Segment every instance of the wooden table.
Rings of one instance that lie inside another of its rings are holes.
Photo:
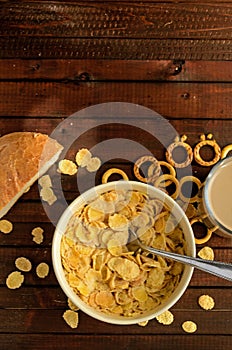
[[[0,1],[0,129],[1,135],[16,131],[35,131],[50,134],[70,115],[89,106],[106,102],[125,102],[138,104],[154,110],[168,120],[180,135],[187,134],[190,146],[196,145],[202,133],[212,133],[221,147],[232,143],[232,116],[231,112],[232,98],[232,62],[231,23],[232,1],[217,2],[209,1],[171,1],[167,2],[149,1],[88,1],[78,2],[72,1],[22,1],[18,2]],[[73,330],[63,321],[62,314],[67,308],[67,299],[58,284],[52,268],[51,247],[54,227],[47,216],[40,200],[37,182],[18,202],[5,217],[15,224],[12,234],[0,236],[0,349],[92,349],[190,349],[218,349],[229,350],[232,346],[232,326],[231,283],[196,270],[185,294],[171,310],[175,318],[173,325],[165,326],[152,319],[146,327],[134,326],[118,326],[102,323],[80,312],[79,328]],[[115,137],[132,138],[159,159],[164,159],[164,149],[145,130],[134,132],[130,126],[123,127],[108,120],[104,127],[91,129],[93,120],[88,119],[85,125],[89,128],[69,150],[66,156],[72,160],[79,147],[91,148],[103,141]],[[14,262],[18,256],[27,256],[33,264],[33,270],[26,274],[23,287],[10,291],[5,284],[6,276],[15,269]],[[232,263],[231,240],[214,235],[207,244],[214,249],[216,259]],[[124,159],[108,159],[96,175],[96,184],[101,183],[101,176],[106,169],[115,166],[125,170],[130,179],[134,179],[132,164],[138,157],[131,149],[130,162]],[[63,192],[68,202],[78,195],[75,177],[62,176]],[[215,308],[211,311],[203,311],[196,302],[201,294],[210,294],[215,300]],[[38,279],[34,269],[42,260],[50,265],[50,273],[46,279]],[[37,226],[43,227],[45,239],[41,245],[37,245],[32,241],[31,230]],[[186,334],[180,326],[186,320],[193,320],[199,326],[195,334]],[[203,181],[210,169],[199,166],[193,161],[193,173]]]

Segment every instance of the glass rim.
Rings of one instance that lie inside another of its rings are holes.
[[[210,171],[205,181],[205,183],[203,193],[203,203],[211,221],[221,230],[225,233],[232,236],[232,230],[225,226],[225,225],[215,218],[215,215],[209,200],[209,186],[217,171],[221,166],[231,162],[232,164],[232,156],[229,156],[225,158],[220,160]]]

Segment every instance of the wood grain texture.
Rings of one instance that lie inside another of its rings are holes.
[[[88,39],[88,38],[47,38],[35,37],[31,38],[25,37],[6,37],[0,37],[0,58],[24,58],[28,59],[49,58],[54,58],[61,59],[65,57],[69,59],[75,58],[78,59],[111,59],[133,60],[172,60],[176,59],[181,60],[232,60],[232,55],[231,50],[232,40],[228,39],[179,39],[143,39],[97,38]]]
[[[2,6],[0,14],[2,17],[0,28],[0,36],[33,36],[35,35],[43,37],[49,36],[58,37],[96,37],[147,38],[173,38],[177,39],[192,38],[207,38],[208,34],[212,39],[231,39],[231,18],[232,9],[231,5],[223,5],[219,2],[214,4],[188,4],[170,3],[163,4],[141,3],[136,5],[132,2],[117,2],[117,4],[100,2],[91,4],[90,6],[85,3],[81,2],[73,4],[66,4],[52,3],[48,5],[38,2],[29,3],[23,2],[21,3],[15,3],[12,9],[11,4],[6,4]],[[29,10],[30,15],[26,16]]]
[[[99,321],[91,319],[90,317],[80,313],[80,323],[78,329],[72,329],[68,326],[67,326],[62,317],[63,310],[48,310],[28,309],[9,310],[0,310],[0,329],[1,333],[6,333],[10,332],[18,334],[30,333],[49,333],[55,335],[60,333],[69,334],[77,334],[82,335],[97,334],[98,336],[105,335],[113,335],[122,334],[125,330],[125,326],[120,326],[103,323],[101,324],[104,330],[99,326]],[[215,318],[213,312],[204,314],[204,310],[191,310],[191,318],[189,314],[189,310],[185,311],[175,311],[175,321],[170,327],[166,327],[155,320],[153,320],[145,327],[140,327],[137,325],[131,325],[129,333],[135,336],[134,340],[136,343],[137,335],[147,335],[151,334],[156,335],[160,334],[165,335],[170,334],[170,329],[171,327],[171,335],[183,335],[183,331],[181,325],[185,320],[190,318],[196,322],[198,326],[198,336],[203,335],[213,335],[217,334],[230,336],[231,329],[230,320],[232,315],[232,311],[217,311]],[[209,325],[205,328],[205,322]],[[219,318],[221,322],[217,322]],[[14,327],[17,323],[17,328]]]
[[[46,349],[51,350],[55,348],[58,350],[67,350],[71,347],[84,348],[88,349],[93,347],[97,350],[109,350],[107,349],[117,350],[119,343],[122,350],[134,349],[136,346],[136,350],[143,350],[145,345],[147,350],[154,350],[157,345],[155,344],[159,344],[159,350],[168,350],[174,345],[180,350],[185,350],[187,345],[189,350],[195,350],[198,346],[205,350],[210,350],[214,347],[222,348],[225,350],[231,350],[231,336],[205,335],[196,337],[195,335],[184,334],[163,336],[162,334],[140,335],[136,335],[136,340],[133,335],[117,334],[119,335],[94,335],[82,336],[73,332],[75,334],[67,334],[57,335],[43,334],[39,335],[35,334],[29,335],[14,335],[4,334],[0,336],[0,340],[4,350],[10,347],[12,350],[21,349],[30,350],[32,346],[34,350],[43,350],[46,343]]]
[[[69,83],[47,82],[41,82],[0,82],[0,94],[1,104],[0,117],[5,117],[9,116],[16,117],[20,116],[35,117],[66,117],[85,107],[100,103],[113,102],[125,102],[143,105],[155,111],[169,119],[177,118],[212,119],[222,118],[231,120],[232,84],[228,83],[217,83],[219,84],[207,83],[198,84],[192,83],[178,83],[172,84],[164,82],[148,83],[146,82],[142,83],[130,82],[132,83],[108,82]]]
[[[231,60],[231,23],[230,18],[232,9],[230,4],[213,3],[184,3],[142,3],[124,2],[110,3],[100,2],[87,4],[82,2],[74,3],[56,3],[48,4],[41,2],[22,2],[12,5],[8,2],[4,2],[0,12],[1,21],[0,28],[0,40],[1,58],[23,57],[28,58],[76,58],[148,59],[192,59]]]
[[[139,60],[104,60],[98,59],[94,60],[94,65],[92,60],[64,59],[37,59],[33,60],[21,59],[0,59],[0,76],[2,80],[48,80],[81,83],[79,82],[98,81],[159,81],[208,82],[232,82],[232,61],[193,61],[171,60],[149,61]]]
[[[6,247],[0,247],[0,262],[1,266],[0,277],[0,285],[5,285],[6,278],[12,271],[16,270],[14,263],[16,259],[21,256],[27,257],[33,263],[33,268],[31,272],[25,274],[24,286],[57,286],[58,284],[52,268],[51,253],[51,249],[43,246],[37,248],[25,247],[20,248],[12,247]],[[232,284],[228,281],[224,280],[212,275],[202,271],[195,269],[194,276],[191,281],[190,286],[197,286],[201,287],[203,285],[209,287],[216,287],[229,286]],[[232,260],[232,249],[228,249],[224,250],[219,248],[214,248],[215,254],[215,260],[222,261],[230,263]],[[50,269],[49,275],[43,279],[38,278],[35,271],[37,265],[42,262],[49,263]]]

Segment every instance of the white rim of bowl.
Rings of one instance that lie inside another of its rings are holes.
[[[96,186],[88,190],[76,198],[63,213],[59,220],[54,233],[52,244],[52,261],[55,274],[60,286],[68,298],[86,314],[96,319],[107,323],[121,325],[130,325],[153,319],[161,313],[164,312],[164,304],[165,304],[165,310],[169,309],[179,300],[186,290],[191,280],[194,269],[193,267],[186,265],[182,277],[169,302],[165,302],[157,307],[156,311],[152,313],[151,311],[145,313],[144,315],[136,317],[128,317],[113,315],[109,315],[99,311],[88,305],[84,302],[81,299],[72,289],[69,285],[65,277],[60,255],[60,248],[61,238],[64,232],[59,231],[60,226],[65,227],[74,211],[72,210],[84,202],[87,197],[89,200],[96,197],[96,194],[106,192],[118,185],[128,189],[128,187],[142,191],[142,189],[147,190],[144,192],[149,192],[158,193],[161,198],[165,198],[175,211],[184,223],[191,234],[188,238],[190,242],[188,242],[189,248],[191,251],[193,258],[196,254],[196,248],[192,228],[186,215],[180,206],[168,195],[159,189],[147,184],[140,183],[136,181],[131,181],[119,180]],[[57,254],[59,251],[59,259],[57,259]],[[76,301],[78,297],[78,306]]]

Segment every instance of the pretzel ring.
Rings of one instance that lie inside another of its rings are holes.
[[[167,187],[170,185],[166,185],[168,179],[168,181],[170,181],[175,184],[176,188],[175,192],[171,195],[170,196],[174,199],[176,199],[179,193],[179,182],[173,175],[169,174],[163,174],[155,181],[154,186],[162,189]],[[164,182],[164,185],[161,185],[162,182]]]
[[[187,138],[186,134],[185,136],[184,134],[181,138],[180,140],[179,137],[175,138],[174,142],[168,146],[166,153],[166,158],[169,163],[177,168],[184,168],[188,166],[192,161],[193,157],[193,154],[191,146],[185,142]],[[187,154],[186,155],[186,160],[181,163],[175,162],[172,156],[173,150],[178,147],[181,147],[185,149]]]
[[[102,179],[102,183],[105,184],[108,182],[109,177],[113,174],[120,174],[122,176],[123,180],[129,180],[128,176],[127,175],[123,170],[116,168],[111,168],[109,169],[103,174]]]
[[[137,179],[141,181],[146,183],[151,182],[151,183],[155,181],[159,175],[161,171],[161,168],[159,162],[155,157],[151,156],[144,156],[142,157],[141,157],[135,162],[134,167],[134,173]],[[144,177],[140,174],[139,170],[142,164],[146,162],[152,162],[150,163],[154,164],[154,169],[152,175],[153,176]]]
[[[176,172],[174,168],[170,163],[163,161],[159,161],[160,166],[162,166],[168,169],[170,176],[171,174],[174,178],[176,176]],[[154,164],[152,163],[148,169],[148,177],[152,176],[152,175],[154,171]],[[167,186],[171,184],[173,182],[170,180],[166,180],[165,182],[165,186]]]
[[[213,232],[214,231],[208,228],[207,227],[204,223],[201,218],[197,217],[199,218],[195,218],[190,221],[191,226],[193,226],[193,224],[198,222],[204,224],[207,229],[207,232],[205,236],[201,238],[197,239],[199,238],[194,237],[196,245],[197,244],[203,244],[207,242],[211,237]]]
[[[232,144],[230,144],[226,146],[222,149],[221,155],[221,159],[224,159],[231,150],[232,152]]]
[[[192,176],[184,176],[186,177],[182,177],[179,183],[179,196],[181,200],[185,202],[189,202],[192,203],[197,201],[198,199],[198,193],[202,185],[200,180],[196,177]],[[198,188],[197,194],[196,195],[192,197],[188,197],[184,196],[184,195],[181,190],[183,185],[187,182],[192,182],[196,184]]]
[[[194,158],[197,163],[203,166],[210,166],[215,164],[220,160],[221,154],[221,149],[220,147],[214,139],[212,134],[207,134],[207,140],[205,135],[201,135],[200,137],[201,141],[195,146],[194,151]],[[210,161],[204,161],[201,156],[200,154],[200,150],[203,146],[207,146],[205,145],[211,146],[214,150],[215,155],[213,159]]]

